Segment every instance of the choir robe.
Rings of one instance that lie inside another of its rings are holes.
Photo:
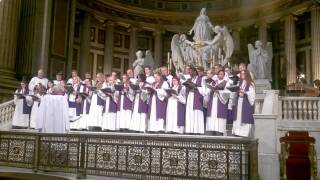
[[[211,131],[223,133],[225,136],[226,134],[226,128],[228,113],[228,102],[230,97],[230,93],[232,93],[228,90],[227,89],[223,90],[220,90],[216,92],[212,92],[211,90],[208,103],[207,119],[206,124],[206,131]],[[225,80],[219,80],[215,82],[215,86],[225,82]],[[228,84],[227,82],[226,86],[227,88]]]
[[[68,102],[69,108],[68,108],[70,123],[70,129],[80,129],[80,123],[79,125],[81,107],[81,103],[76,102],[76,100],[78,97],[78,95],[73,93],[77,93],[80,92],[80,85],[75,85],[77,84],[73,85],[74,92],[70,94],[68,96]]]
[[[186,90],[184,86],[179,85],[171,88],[177,92],[178,92],[178,96],[176,97],[169,97],[168,100],[167,108],[166,115],[167,113],[166,120],[166,132],[172,132],[179,133],[183,133],[185,124],[185,120],[186,106],[185,107],[186,101]]]
[[[125,93],[124,90],[120,91],[116,91],[115,98],[116,96],[117,104],[117,115],[116,128],[117,130],[124,129],[129,129],[130,127],[131,118],[132,114],[133,107],[134,93],[129,87],[128,84],[124,84],[124,89],[128,90]]]
[[[158,83],[154,83],[154,87],[155,91],[150,95],[149,102],[148,110],[149,112],[148,131],[152,132],[165,131],[166,110],[167,103],[166,98],[167,94],[165,90],[165,89],[169,89],[169,84],[165,81],[161,81]]]
[[[101,127],[102,125],[102,120],[105,103],[104,95],[100,90],[96,90],[98,91],[92,92],[92,93],[90,105],[89,115],[88,120],[88,127]]]
[[[19,99],[15,94],[14,98],[15,110],[13,116],[12,122],[12,126],[29,128],[29,119],[32,107],[28,105],[26,100],[25,98],[21,98]],[[29,94],[29,90],[26,88],[24,89],[18,89],[14,92],[17,93],[26,95]]]
[[[242,96],[238,96],[236,102],[234,117],[233,127],[232,132],[234,135],[248,137],[253,137],[254,128],[254,121],[253,117],[254,109],[255,93],[255,89],[253,85],[250,85],[243,81],[241,82],[240,83],[240,87],[245,90],[245,95],[241,97]]]
[[[42,100],[43,96],[42,96],[39,94],[34,95],[36,96],[40,99],[39,101],[35,101],[29,96],[27,96],[27,100],[33,102],[30,119],[30,128],[36,129],[39,122],[37,121],[41,120],[37,117],[39,117],[40,110],[39,107]]]
[[[203,77],[201,76],[197,76],[191,80],[195,83],[197,87],[192,91],[188,90],[187,91],[186,113],[186,117],[185,132],[188,133],[204,134],[204,113],[203,100],[203,96],[206,94],[205,89],[205,82]]]
[[[147,91],[143,89],[145,88],[147,84],[145,83],[141,83],[139,84],[140,88],[140,91],[136,92],[134,101],[134,105],[133,109],[132,116],[129,129],[133,131],[145,132],[146,130],[146,125],[148,110],[147,97],[148,99]]]
[[[37,129],[41,129],[40,132],[47,133],[65,133],[69,131],[70,127],[68,113],[68,102],[65,96],[59,95],[46,95],[42,98],[41,103],[39,109],[37,126],[36,127]]]
[[[149,84],[153,84],[155,81],[154,77],[151,75],[147,75],[146,78],[146,82]]]
[[[102,129],[105,130],[115,131],[116,130],[117,114],[117,103],[116,103],[114,95],[112,96],[106,96],[105,113],[103,114]],[[111,88],[113,91],[113,86],[108,84],[106,84],[102,87],[105,88]]]
[[[88,99],[89,98],[82,98],[80,106],[81,107],[80,110],[79,128],[80,129],[88,129],[89,113],[90,107],[90,103]],[[90,93],[88,87],[86,85],[82,85],[81,84],[79,93],[84,93],[88,95],[88,97]]]

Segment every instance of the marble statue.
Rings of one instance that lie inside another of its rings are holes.
[[[183,58],[185,63],[188,64],[194,64],[194,63],[196,60],[197,56],[196,52],[192,46],[193,46],[193,42],[192,42],[188,40],[186,35],[185,34],[181,34],[180,37],[180,47],[183,54]]]
[[[133,62],[132,66],[134,71],[134,77],[136,77],[140,74],[144,72],[145,60],[143,57],[143,52],[140,50],[139,49],[136,53],[136,55],[137,59]]]
[[[146,50],[145,54],[145,58],[143,59],[145,59],[145,63],[144,66],[148,66],[152,69],[156,68],[154,66],[154,59],[150,50]]]
[[[272,76],[271,71],[273,54],[272,49],[272,43],[268,42],[265,47],[265,49],[263,49],[263,45],[261,41],[257,40],[255,43],[255,47],[254,48],[252,44],[248,44],[248,50],[250,63],[248,66],[248,70],[252,72],[254,76],[255,79],[265,79],[272,80]]]
[[[171,42],[171,56],[172,62],[176,70],[181,71],[183,70],[184,66],[184,59],[181,47],[180,40],[180,35],[176,34],[175,34],[172,39]]]
[[[208,16],[206,14],[206,8],[202,8],[200,12],[200,14],[195,21],[195,22],[192,28],[189,32],[190,36],[194,31],[194,35],[193,40],[196,41],[207,41],[212,39],[213,27],[213,26],[210,21]]]

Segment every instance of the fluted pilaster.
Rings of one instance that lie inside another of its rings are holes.
[[[319,7],[318,5],[311,8],[311,39],[312,57],[312,70],[313,80],[320,79],[320,5]]]
[[[74,37],[75,22],[76,8],[76,0],[71,0],[70,5],[70,13],[69,34],[68,51],[68,57],[67,62],[68,60],[67,67],[67,74],[70,75],[72,70],[73,51]]]
[[[16,54],[18,34],[19,25],[20,17],[21,4],[21,0],[2,0],[0,3],[0,59],[0,85],[2,78],[9,79],[13,79],[15,65],[16,59]]]
[[[110,73],[112,69],[113,55],[114,36],[114,29],[115,23],[111,21],[108,21],[106,27],[106,36],[104,51],[105,49],[104,62],[104,73]]]
[[[290,15],[289,14],[286,18],[285,16],[285,52],[287,64],[287,85],[291,84],[296,82],[297,75],[296,70],[296,49],[295,30],[295,22],[296,18],[294,16]]]
[[[135,59],[136,59],[137,43],[137,34],[138,28],[133,26],[132,26],[130,30],[130,43],[129,58],[129,65],[131,66]]]
[[[163,56],[162,51],[163,53],[163,46],[162,35],[162,31],[160,30],[157,30],[154,32],[155,42],[154,48],[155,46],[154,52],[155,66],[154,68],[160,67],[162,64],[162,60]]]
[[[80,50],[80,55],[79,70],[79,74],[81,75],[88,71],[87,66],[89,60],[90,46],[90,33],[91,19],[91,15],[85,12],[82,20],[81,25]]]

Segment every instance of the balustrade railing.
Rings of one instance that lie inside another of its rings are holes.
[[[235,179],[244,180],[248,179],[253,180],[258,179],[257,148],[258,143],[256,139],[232,137],[197,136],[185,135],[165,135],[130,133],[91,133],[51,134],[16,132],[0,131],[0,165],[28,168],[34,169],[34,171],[55,171],[76,173],[79,178],[85,178],[87,174],[103,176],[110,176],[139,179]]]
[[[320,120],[320,97],[280,97],[279,100],[280,109],[279,118],[281,120],[312,120],[317,121],[315,120]]]
[[[11,101],[10,101],[0,104],[0,129],[7,129],[12,126],[11,125],[11,124],[14,112],[14,103],[12,99]]]

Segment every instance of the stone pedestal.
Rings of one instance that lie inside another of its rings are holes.
[[[256,90],[256,94],[264,94],[264,92],[262,91],[267,90],[271,90],[271,84],[269,80],[267,79],[256,79],[258,80],[254,80]]]

